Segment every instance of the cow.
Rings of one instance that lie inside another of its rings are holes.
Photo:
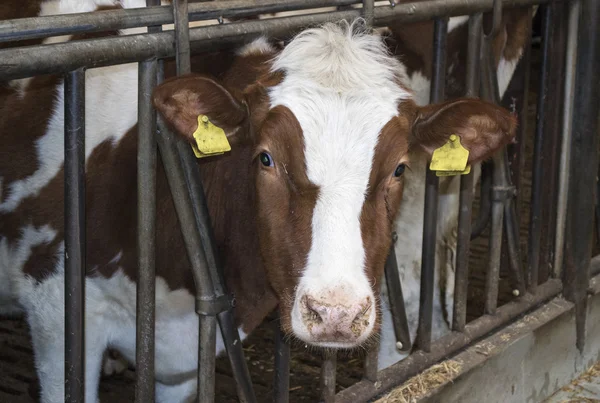
[[[416,161],[426,159],[454,133],[468,150],[471,165],[483,160],[514,139],[516,120],[506,109],[475,99],[461,98],[434,105],[418,105],[406,65],[391,55],[383,37],[367,32],[359,19],[351,23],[331,23],[303,31],[284,47],[265,38],[256,39],[232,54],[220,53],[209,63],[206,57],[194,58],[192,75],[175,78],[172,62],[166,68],[168,79],[154,91],[153,104],[180,138],[191,143],[201,114],[226,134],[232,150],[224,155],[198,160],[227,284],[236,297],[235,318],[243,339],[274,309],[280,307],[282,329],[290,336],[317,347],[348,348],[369,345],[386,326],[379,297],[383,265],[391,243],[391,230],[413,234],[421,230],[396,220]],[[64,342],[63,87],[60,77],[47,76],[14,82],[2,90],[0,128],[5,146],[0,150],[0,274],[3,278],[0,295],[26,312],[32,337],[43,402],[62,401],[64,390]],[[137,276],[136,228],[137,64],[128,64],[86,71],[86,401],[96,401],[103,353],[108,346],[117,350],[129,361],[135,363],[135,292]],[[198,319],[194,311],[195,288],[164,170],[160,165],[157,173],[156,386],[157,401],[182,402],[195,394]],[[70,9],[71,1],[51,2],[59,12],[92,11],[102,2],[85,1]],[[219,336],[217,353],[225,348]]]
[[[411,169],[405,173],[407,180],[395,227],[397,239],[394,249],[398,266],[407,316],[410,341],[414,342],[418,326],[420,291],[425,188],[425,174],[429,160],[424,153],[413,152],[411,156]],[[451,327],[454,301],[454,281],[459,199],[460,176],[440,177],[435,267],[434,272],[435,291],[433,300],[432,325],[432,339],[437,339],[449,332]],[[414,92],[413,101],[422,106],[429,104],[432,65],[433,35],[433,21],[409,24],[393,23],[388,26],[376,29],[382,36],[392,54],[398,57],[406,68],[407,76],[407,86]],[[499,96],[503,97],[531,35],[529,27],[530,20],[536,14],[537,6],[531,15],[528,7],[503,10],[499,33],[493,40],[492,46],[497,73]],[[466,69],[468,30],[468,16],[449,17],[447,32],[447,56],[445,99],[456,99],[466,94]],[[401,352],[397,347],[385,281],[382,285],[382,327],[378,363],[379,368],[384,368],[408,356],[407,346],[403,346]],[[317,9],[292,11],[258,16],[262,19],[305,14],[311,12],[337,11],[336,7],[325,7]],[[481,174],[480,164],[474,164],[472,168],[474,179],[474,192]],[[390,1],[375,1],[376,6],[390,6]],[[416,3],[428,0],[404,0],[395,3]],[[490,24],[490,15],[485,15],[485,23]],[[356,4],[346,7],[355,9],[361,6]]]

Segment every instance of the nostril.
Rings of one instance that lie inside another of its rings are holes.
[[[353,320],[353,324],[360,324],[366,326],[367,326],[369,322],[368,320],[371,312],[372,306],[370,299],[368,299],[365,303],[361,305],[361,308],[354,318]]]
[[[316,300],[306,296],[303,299],[306,314],[304,319],[308,319],[310,322],[317,323],[323,323],[323,317],[326,312],[326,310],[323,305],[319,304]]]

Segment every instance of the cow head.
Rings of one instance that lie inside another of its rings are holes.
[[[367,341],[378,329],[378,292],[385,260],[390,246],[393,223],[402,198],[404,170],[410,169],[410,151],[416,149],[431,153],[455,133],[469,152],[469,163],[485,159],[513,138],[516,122],[507,111],[476,99],[463,99],[419,108],[412,100],[410,91],[403,87],[404,67],[388,55],[380,38],[356,29],[356,25],[329,24],[320,28],[304,31],[270,61],[267,74],[241,91],[229,90],[211,78],[194,75],[172,79],[159,86],[154,95],[154,104],[170,124],[189,141],[197,128],[197,115],[205,114],[226,132],[233,147],[251,147],[257,205],[257,234],[269,282],[279,297],[282,327],[289,333],[310,344],[327,347],[355,347]]]

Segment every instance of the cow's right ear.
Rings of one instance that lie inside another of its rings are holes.
[[[198,129],[198,115],[206,115],[213,124],[223,129],[229,140],[233,141],[247,117],[247,110],[246,105],[238,100],[223,86],[211,78],[199,75],[187,75],[173,78],[165,81],[154,90],[153,97],[153,104],[167,122],[171,126],[190,143],[194,142],[193,134]]]

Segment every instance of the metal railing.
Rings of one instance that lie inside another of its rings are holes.
[[[212,229],[197,165],[189,146],[176,139],[149,104],[151,91],[163,78],[163,59],[176,56],[178,75],[190,72],[190,52],[219,50],[243,43],[261,34],[288,36],[308,25],[362,16],[373,26],[434,20],[431,102],[444,100],[447,25],[449,16],[469,15],[466,94],[499,103],[489,41],[497,31],[497,19],[488,36],[483,35],[483,13],[492,11],[496,18],[503,8],[542,6],[543,53],[535,148],[526,288],[521,265],[516,212],[508,155],[503,151],[494,158],[490,200],[492,261],[487,272],[485,314],[467,324],[468,259],[472,234],[473,173],[461,178],[452,332],[438,340],[431,339],[437,214],[437,177],[428,170],[426,181],[420,308],[416,350],[405,359],[377,373],[376,349],[369,351],[364,368],[364,379],[336,394],[336,356],[332,352],[324,358],[321,383],[325,402],[367,401],[562,292],[564,283],[567,298],[576,303],[578,347],[583,347],[587,285],[589,280],[595,180],[598,169],[598,106],[600,102],[599,54],[600,32],[598,2],[591,0],[436,0],[375,8],[373,0],[362,1],[362,8],[340,11],[188,28],[188,21],[247,17],[264,13],[358,4],[349,0],[258,1],[238,0],[190,4],[183,0],[174,0],[172,7],[158,6],[158,0],[147,0],[148,8],[0,21],[0,42],[149,26],[149,33],[0,50],[0,81],[42,74],[64,74],[65,80],[65,321],[65,401],[83,402],[85,379],[84,328],[85,228],[85,69],[139,61],[138,154],[138,230],[139,274],[137,291],[136,402],[153,402],[154,398],[155,242],[157,148],[163,161],[193,271],[197,291],[195,308],[200,317],[199,332],[198,402],[214,402],[216,330],[219,324],[242,402],[256,401],[232,312],[232,300],[226,288],[219,259],[215,251]],[[406,317],[393,249],[385,270],[399,350],[411,349],[407,327],[398,318]],[[288,402],[290,348],[277,326],[275,362],[274,401]],[[503,244],[519,297],[497,308],[499,270],[503,259]],[[564,85],[551,75],[554,68],[565,73]],[[174,31],[163,31],[160,25],[173,23]],[[564,244],[565,272],[559,272]],[[490,218],[484,214],[475,227],[480,227]],[[520,68],[529,69],[527,53]],[[548,202],[544,193],[556,195]],[[530,77],[525,73],[525,92]],[[561,135],[563,154],[558,153]]]

